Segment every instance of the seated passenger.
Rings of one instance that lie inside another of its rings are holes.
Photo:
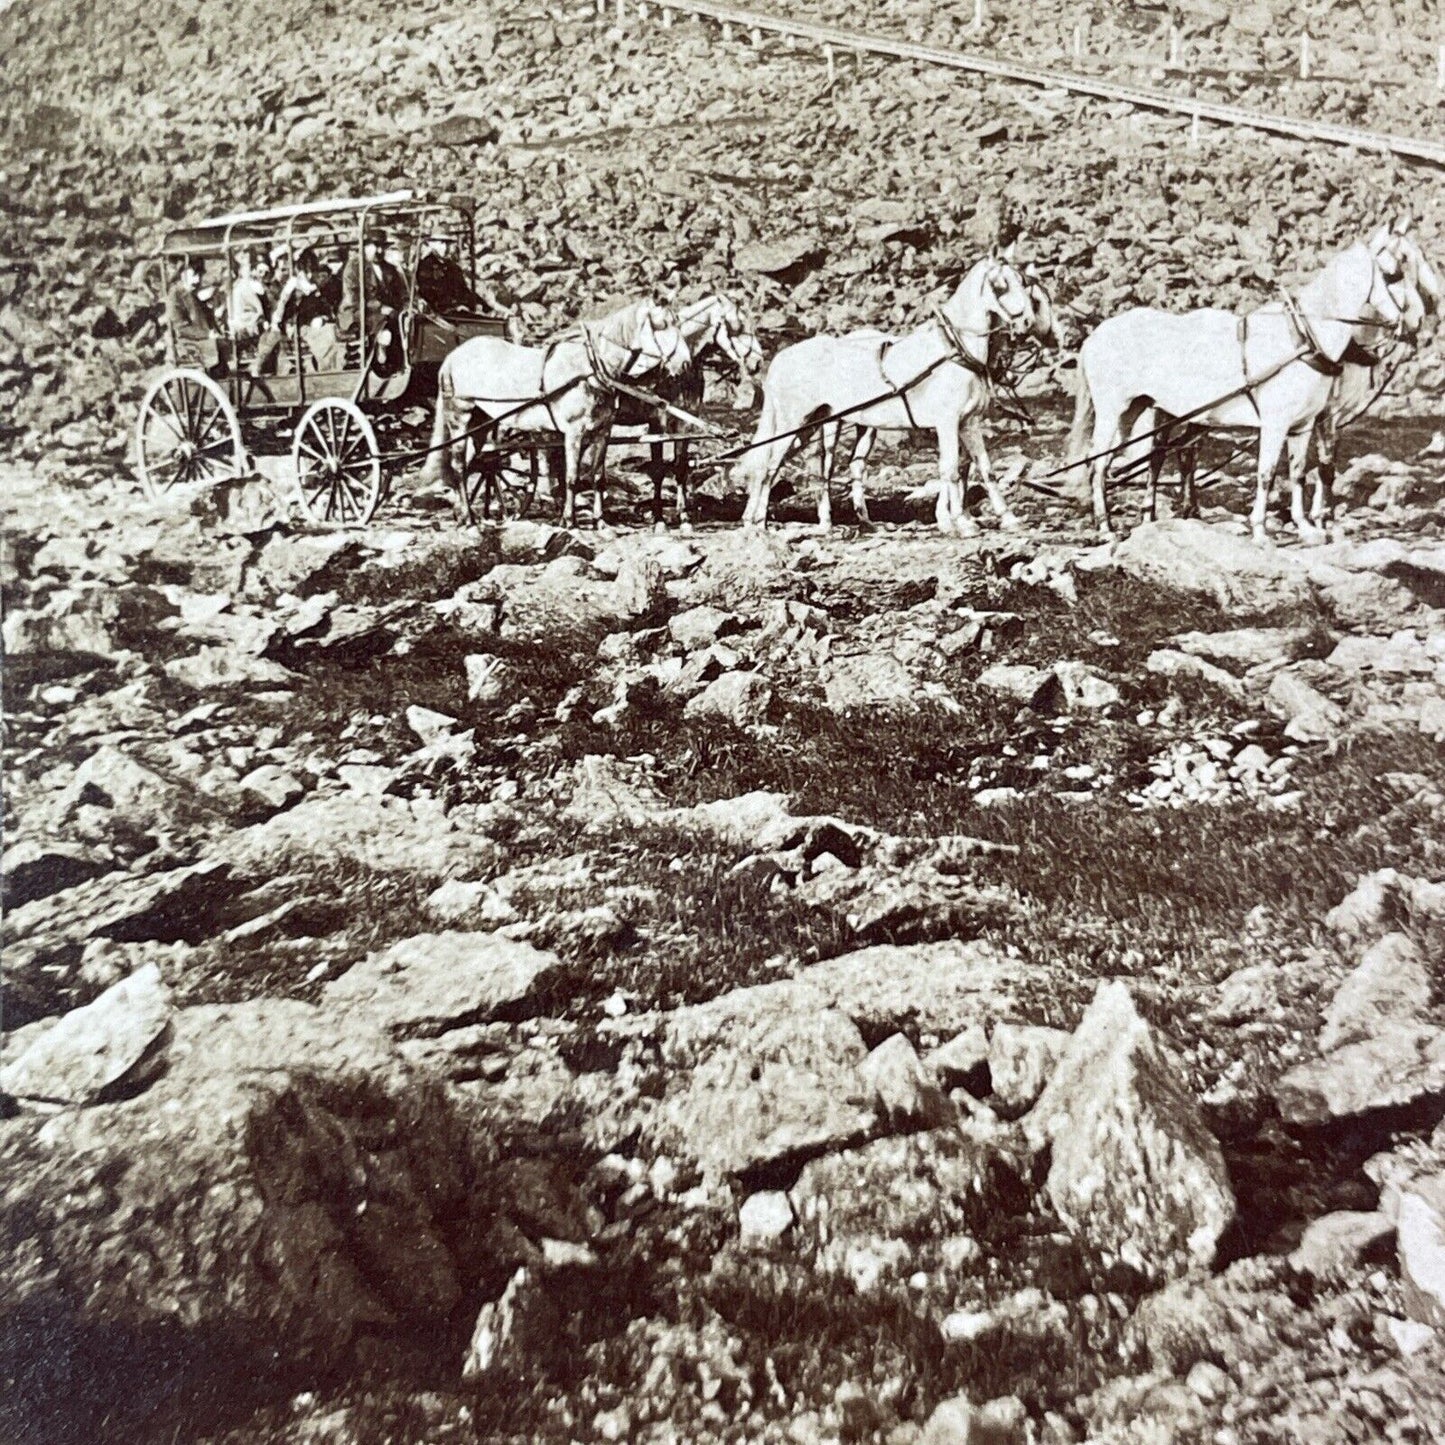
[[[228,306],[228,317],[231,336],[236,343],[248,343],[258,340],[265,328],[269,310],[266,288],[269,270],[266,260],[260,253],[245,249],[237,254],[237,276],[232,286]]]
[[[281,343],[287,330],[294,327],[305,343],[318,372],[336,372],[345,370],[344,352],[330,306],[326,300],[322,278],[325,268],[313,251],[306,251],[298,258],[296,269],[283,285],[271,317],[270,325],[258,349],[257,366],[264,367]]]
[[[178,276],[166,293],[165,306],[173,364],[198,363],[209,370],[220,367],[223,360],[220,330],[209,308],[199,295],[203,272],[203,261],[187,256],[182,259]]]
[[[390,320],[407,306],[407,292],[405,282],[398,267],[382,255],[387,243],[385,232],[373,231],[366,236],[361,251],[348,259],[342,274],[342,295],[336,318],[341,332],[345,336],[357,336],[364,306],[367,349],[377,370],[387,371],[389,355],[396,339]]]

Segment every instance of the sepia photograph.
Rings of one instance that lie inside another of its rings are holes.
[[[0,0],[0,1445],[1445,1445],[1445,268],[1445,2],[1436,0],[116,0]]]

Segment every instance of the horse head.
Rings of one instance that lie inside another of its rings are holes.
[[[1369,240],[1351,246],[1332,261],[1325,272],[1331,298],[1325,320],[1349,327],[1366,327],[1379,335],[1386,331],[1399,331],[1406,321],[1411,287],[1398,251],[1397,240],[1382,226]]]
[[[988,312],[999,319],[1011,337],[1020,338],[1032,330],[1035,318],[1028,285],[1019,269],[1009,261],[994,257],[987,259],[983,280],[983,296]]]
[[[753,376],[762,368],[762,350],[758,339],[745,319],[739,306],[728,297],[718,296],[714,305],[711,335],[711,341],[736,365],[743,376]]]
[[[1402,330],[1412,335],[1418,332],[1426,316],[1436,314],[1441,300],[1441,286],[1440,279],[1420,246],[1408,232],[1408,220],[1402,216],[1391,229],[1392,250],[1401,267],[1407,286],[1406,304]]]
[[[1052,299],[1040,276],[1032,264],[1023,266],[1021,273],[1025,283],[1033,317],[1029,334],[1036,340],[1063,350],[1065,340],[1062,327],[1053,306]]]
[[[678,375],[692,365],[692,353],[684,337],[678,315],[670,308],[651,300],[638,305],[636,330],[631,344],[637,355],[637,367],[642,373],[659,367],[669,375]]]

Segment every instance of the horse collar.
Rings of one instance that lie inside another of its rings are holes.
[[[993,375],[987,357],[981,361],[969,351],[957,329],[941,308],[935,308],[935,316],[946,341],[951,351],[953,360],[967,370],[978,376],[991,385],[993,381]]]
[[[1323,376],[1335,377],[1341,374],[1343,363],[1332,360],[1321,345],[1297,299],[1288,292],[1281,291],[1286,316],[1299,344],[1307,349],[1301,360]]]

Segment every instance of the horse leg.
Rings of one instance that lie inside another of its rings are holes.
[[[674,466],[679,530],[685,534],[692,533],[689,497],[690,471],[690,443],[684,440],[674,442]]]
[[[1094,429],[1090,445],[1090,453],[1095,458],[1089,465],[1089,482],[1092,512],[1096,529],[1102,540],[1113,540],[1114,534],[1109,515],[1106,482],[1109,466],[1114,454],[1123,444],[1126,433],[1125,416],[1126,407],[1108,411],[1096,405]]]
[[[831,530],[832,525],[831,481],[836,459],[836,450],[842,429],[842,422],[822,425],[819,429],[820,441],[820,489],[818,505],[818,524],[821,531]]]
[[[978,475],[1002,528],[1013,529],[1020,525],[1019,520],[1009,507],[1000,487],[992,478],[990,461],[988,456],[981,414],[975,413],[965,420],[962,427],[962,435],[969,459]],[[964,506],[966,495],[964,487],[967,471],[966,466],[960,473],[959,509]]]
[[[967,472],[961,472],[960,445],[957,422],[950,422],[937,430],[939,451],[940,489],[936,507],[936,519],[939,530],[945,534],[964,536],[976,535],[977,526],[964,510],[964,481]]]
[[[1182,493],[1182,512],[1186,518],[1197,518],[1199,514],[1199,502],[1195,482],[1199,448],[1198,433],[1186,432],[1179,454],[1179,463]]]
[[[1167,423],[1156,430],[1151,442],[1148,465],[1148,480],[1146,493],[1145,516],[1149,522],[1157,522],[1157,504],[1158,484],[1167,459],[1171,434]]]
[[[665,523],[663,505],[663,486],[664,472],[663,443],[655,441],[650,444],[650,468],[653,486],[653,526],[655,532],[665,532]]]
[[[1269,540],[1266,528],[1266,522],[1271,485],[1285,441],[1285,427],[1272,419],[1262,424],[1260,434],[1260,446],[1257,463],[1256,492],[1250,515],[1251,532],[1254,540],[1261,545],[1268,545]]]
[[[604,502],[605,494],[607,450],[609,436],[604,428],[590,442],[589,457],[586,469],[594,489],[594,526],[599,529],[606,527]]]
[[[1335,506],[1333,488],[1336,472],[1336,454],[1338,430],[1334,417],[1327,411],[1318,420],[1315,433],[1317,467],[1310,518],[1318,526],[1325,529],[1333,520]]]
[[[1302,545],[1317,545],[1324,540],[1324,532],[1304,515],[1303,482],[1307,466],[1312,433],[1310,429],[1288,435],[1287,443],[1291,517]]]
[[[564,432],[564,460],[563,501],[561,515],[561,527],[571,530],[575,524],[575,500],[579,477],[582,469],[584,439],[581,427],[573,427]]]
[[[871,526],[864,485],[866,464],[877,436],[876,429],[862,427],[859,431],[849,463],[851,497],[856,519],[860,526]]]

